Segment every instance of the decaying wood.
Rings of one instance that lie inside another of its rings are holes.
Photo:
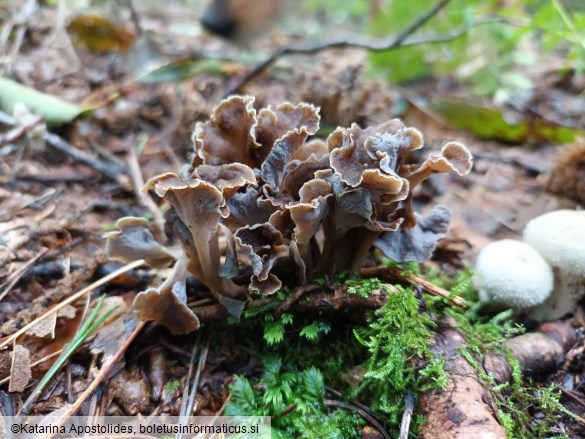
[[[388,292],[400,294],[396,288],[390,285],[383,285],[385,291],[381,290],[375,291],[366,297],[355,294],[348,293],[346,287],[335,288],[334,290],[304,287],[300,287],[300,294],[295,291],[289,302],[285,301],[274,313],[277,318],[286,312],[306,314],[310,313],[338,311],[346,309],[363,310],[372,310],[379,309],[386,303]],[[220,304],[213,304],[207,306],[195,307],[194,310],[200,321],[219,321],[227,318],[229,314],[226,308]],[[255,308],[264,306],[280,301],[275,295],[270,297],[254,300],[248,304],[246,308]]]
[[[382,284],[381,289],[365,297],[355,294],[348,293],[346,286],[321,288],[316,285],[307,285],[300,287],[275,310],[274,315],[277,319],[284,313],[289,311],[293,312],[304,313],[338,311],[344,309],[353,309],[374,310],[380,308],[385,304],[388,292],[401,294],[397,288],[390,284]],[[377,277],[406,285],[420,288],[430,295],[445,297],[453,305],[463,307],[468,306],[464,298],[453,295],[448,291],[433,284],[418,276],[411,274],[404,274],[400,268],[388,267],[362,268],[360,275],[364,277]],[[227,318],[229,314],[221,304],[214,304],[209,306],[197,307],[193,310],[201,321],[217,321]],[[249,303],[248,307],[260,307],[280,300],[275,296],[254,300]]]
[[[524,376],[529,377],[542,377],[555,372],[561,367],[565,360],[565,356],[574,345],[576,340],[575,329],[570,325],[560,322],[542,323],[535,331],[511,338],[506,343],[512,355],[518,360]],[[509,381],[511,372],[509,367],[504,358],[489,355],[484,362],[483,366],[486,371],[492,373],[497,382],[501,383]]]
[[[420,437],[437,439],[448,438],[506,438],[506,433],[498,420],[496,407],[491,394],[482,384],[478,376],[478,371],[458,353],[458,348],[465,343],[465,339],[457,329],[455,321],[450,317],[445,317],[438,325],[436,334],[430,347],[432,352],[447,359],[445,368],[448,378],[447,390],[433,390],[422,395],[420,401],[420,412],[427,421],[421,431]],[[575,342],[575,330],[568,325],[561,323],[550,323],[542,325],[538,328],[539,332],[520,335],[509,340],[507,344],[512,354],[519,360],[521,368],[526,375],[533,375],[546,372],[551,372],[563,363],[565,355]],[[510,369],[504,358],[489,355],[483,365],[486,372],[492,373],[498,382],[504,382],[510,379]]]
[[[414,410],[414,406],[415,404],[413,391],[407,390],[405,397],[405,408],[401,422],[399,439],[408,439],[409,434],[409,430],[412,417]]]
[[[347,287],[343,286],[333,288],[327,287],[321,288],[315,285],[307,285],[300,287],[275,310],[274,315],[277,319],[287,311],[303,313],[337,311],[344,309],[367,309],[374,310],[380,308],[385,304],[388,292],[401,294],[399,290],[391,284],[382,284],[381,289],[365,297],[355,294],[348,293]],[[445,297],[453,305],[463,307],[468,306],[464,298],[452,295],[449,291],[434,285],[421,277],[411,274],[404,274],[400,268],[394,267],[374,267],[361,269],[360,275],[364,277],[377,277],[406,285],[420,288],[430,295]],[[215,304],[210,306],[198,307],[193,310],[201,321],[216,321],[224,319],[229,315],[227,311],[222,305]],[[260,307],[280,300],[275,296],[254,300],[249,303],[247,307]]]
[[[476,370],[458,352],[458,348],[465,344],[465,339],[456,328],[456,322],[448,315],[439,324],[430,348],[434,355],[447,358],[445,370],[448,377],[447,390],[436,389],[421,395],[419,412],[425,417],[426,423],[420,431],[420,438],[437,439],[461,439],[466,438],[491,439],[506,438],[505,430],[498,421],[495,404],[490,393],[481,383]]]

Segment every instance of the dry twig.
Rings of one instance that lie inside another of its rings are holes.
[[[54,133],[46,132],[44,135],[44,141],[55,149],[65,154],[75,161],[90,167],[104,176],[116,182],[125,188],[127,184],[124,177],[125,169],[120,169],[113,163],[105,163],[97,158],[79,149],[67,142],[62,138]],[[4,112],[0,112],[0,123],[11,126],[16,126],[16,120],[11,116]]]
[[[295,301],[283,309],[276,309],[281,314],[288,311],[304,314],[309,313],[339,311],[345,309],[352,309],[375,310],[381,308],[386,302],[388,291],[392,293],[398,293],[397,289],[390,285],[384,285],[382,290],[374,292],[368,296],[364,297],[357,294],[350,294],[345,287],[337,288],[333,292],[317,288],[302,301]],[[223,320],[230,315],[224,306],[220,304],[214,304],[193,309],[201,321],[216,321]],[[252,308],[265,306],[280,301],[275,295],[271,297],[264,298],[251,301],[248,306]],[[308,287],[308,286],[303,288],[303,295]]]
[[[6,67],[3,71],[3,73],[11,72],[12,62],[17,56],[22,46],[30,18],[30,17],[37,8],[37,0],[28,0],[16,16],[7,22],[3,28],[0,37],[0,57],[4,58]],[[9,40],[13,41],[10,50],[8,50],[8,42]],[[16,29],[13,36],[13,29]]]
[[[448,291],[435,285],[428,281],[416,275],[403,273],[401,268],[397,267],[369,267],[360,269],[360,275],[364,277],[379,277],[388,279],[400,283],[422,288],[427,293],[431,295],[444,297],[453,305],[461,307],[467,307],[467,303],[465,299],[459,296],[455,296]]]
[[[103,365],[95,379],[90,384],[87,388],[69,408],[65,412],[57,423],[58,426],[65,422],[67,418],[75,414],[79,409],[84,401],[95,391],[99,384],[103,382],[113,367],[120,359],[135,338],[142,330],[146,324],[145,322],[139,322],[131,334],[129,335],[127,340],[123,343],[115,354],[111,357],[107,363]]]
[[[279,318],[285,313],[306,294],[310,293],[320,288],[319,286],[313,284],[309,285],[302,286],[296,289],[292,296],[289,297],[275,310],[274,315],[275,318]]]
[[[0,294],[0,300],[1,302],[4,298],[12,289],[16,284],[37,261],[47,254],[49,250],[45,248],[40,251],[32,258],[16,271],[10,275],[6,282],[1,286],[0,285],[0,290],[4,289]]]
[[[401,422],[400,429],[399,439],[408,439],[410,425],[414,409],[414,395],[411,390],[407,390],[405,397],[405,407],[403,415]]]
[[[409,36],[426,23],[442,9],[447,5],[450,0],[441,0],[418,17],[400,33],[381,44],[379,43],[375,44],[363,42],[343,40],[323,43],[312,46],[295,47],[287,46],[281,47],[271,56],[248,73],[223,96],[228,96],[236,92],[243,86],[282,56],[289,54],[313,54],[331,48],[345,48],[349,47],[358,48],[362,48],[373,51],[380,50],[388,50],[402,46],[408,36]]]
[[[29,119],[26,124],[19,125],[13,128],[6,133],[0,137],[0,147],[14,142],[25,135],[27,131],[31,130],[37,126],[41,125],[44,121],[43,118],[37,116]]]

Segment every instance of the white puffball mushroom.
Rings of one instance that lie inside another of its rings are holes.
[[[479,287],[479,296],[481,301],[499,307],[522,311],[540,304],[546,300],[553,290],[554,278],[553,272],[550,266],[534,248],[522,241],[507,239],[493,242],[484,247],[479,254],[476,263],[476,282]]]
[[[554,291],[545,303],[531,311],[530,316],[536,319],[556,319],[574,310],[575,305],[585,294],[585,211],[565,210],[558,210],[547,213],[535,218],[528,223],[523,233],[524,241],[534,247],[553,268],[555,272],[555,280]]]

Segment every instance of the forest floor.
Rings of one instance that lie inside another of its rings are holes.
[[[527,221],[543,213],[562,208],[579,209],[579,201],[547,190],[556,157],[563,148],[528,134],[522,142],[480,138],[455,127],[427,105],[429,96],[451,101],[465,94],[465,86],[452,79],[429,77],[394,88],[370,77],[363,69],[368,55],[364,49],[330,48],[308,55],[287,55],[236,88],[260,52],[241,48],[201,32],[185,32],[188,23],[197,23],[198,12],[173,1],[165,11],[140,10],[141,25],[149,31],[135,39],[117,35],[105,39],[119,48],[100,54],[87,44],[73,44],[62,11],[42,6],[14,25],[25,30],[17,55],[5,67],[5,76],[28,87],[88,109],[82,115],[46,125],[52,115],[15,121],[8,110],[0,115],[0,338],[0,414],[16,414],[62,350],[76,335],[93,302],[101,293],[107,296],[102,310],[115,308],[96,337],[83,344],[28,408],[30,414],[45,414],[71,408],[99,373],[108,373],[79,408],[83,414],[180,414],[181,396],[194,367],[200,371],[194,414],[216,415],[225,408],[234,374],[254,378],[263,370],[257,340],[247,343],[232,326],[210,322],[207,332],[177,336],[154,324],[140,325],[132,318],[133,297],[166,273],[140,266],[93,288],[70,303],[64,301],[125,265],[106,257],[104,236],[122,216],[156,217],[160,200],[138,192],[145,181],[165,172],[177,172],[189,159],[192,148],[191,135],[196,123],[208,120],[214,108],[229,92],[255,96],[255,108],[289,102],[309,102],[321,108],[321,126],[317,136],[324,138],[338,126],[370,126],[396,117],[424,132],[425,154],[439,150],[446,141],[456,140],[466,145],[474,156],[474,169],[465,177],[449,174],[436,175],[415,191],[415,206],[421,213],[440,203],[453,213],[449,234],[440,241],[432,259],[423,264],[420,276],[432,269],[451,277],[473,265],[478,252],[491,241],[505,238],[520,239]],[[575,341],[553,374],[533,377],[535,389],[552,383],[562,389],[560,401],[575,417],[559,414],[550,434],[584,437],[585,425],[578,421],[585,413],[583,330],[585,319],[580,308],[567,321],[575,330]],[[508,109],[527,121],[543,115],[549,120],[570,120],[572,125],[584,126],[571,111],[583,87],[582,78],[543,73],[536,94],[523,109]],[[320,335],[324,341],[352,336],[352,330],[331,318],[332,332]],[[269,53],[279,45],[299,42],[297,34],[259,43],[262,53]],[[358,361],[343,370],[338,386],[350,386]],[[60,303],[61,309],[32,329],[27,325]],[[69,118],[57,104],[55,119]],[[234,55],[241,50],[249,51],[251,61]],[[539,414],[524,408],[535,423]],[[200,300],[194,304],[203,316]],[[102,367],[113,358],[109,371]]]

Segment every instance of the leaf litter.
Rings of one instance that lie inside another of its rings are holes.
[[[29,22],[29,34],[12,66],[16,81],[62,101],[97,103],[86,117],[76,117],[85,106],[58,105],[47,111],[30,106],[30,111],[62,126],[54,131],[76,149],[117,172],[123,180],[107,178],[98,170],[48,146],[45,151],[33,153],[26,149],[26,135],[9,142],[18,148],[11,152],[1,143],[0,188],[0,281],[2,285],[44,249],[48,250],[42,261],[80,261],[72,268],[48,277],[21,277],[0,302],[0,341],[12,340],[13,350],[0,352],[0,379],[9,378],[7,391],[26,395],[28,382],[49,366],[34,366],[35,361],[60,350],[68,341],[64,329],[81,315],[79,307],[67,305],[16,337],[10,337],[74,293],[79,292],[96,280],[96,274],[106,262],[103,237],[122,216],[149,217],[149,209],[137,202],[126,155],[144,133],[149,137],[137,158],[144,181],[187,162],[190,149],[190,135],[197,122],[206,122],[229,84],[231,67],[228,62],[212,63],[213,69],[189,67],[188,75],[164,76],[160,72],[156,80],[138,82],[128,55],[91,52],[92,43],[61,52],[48,44],[47,33],[68,47],[71,42],[64,28],[48,26],[57,10],[41,7]],[[558,81],[536,90],[537,95],[514,111],[527,118],[519,135],[496,125],[483,132],[456,124],[435,107],[414,113],[410,98],[432,94],[451,102],[459,93],[445,92],[443,84],[433,79],[398,89],[372,79],[363,71],[364,51],[326,50],[311,59],[301,57],[282,62],[242,87],[240,92],[256,96],[256,109],[282,103],[307,101],[322,108],[321,138],[353,121],[367,127],[401,115],[407,125],[424,126],[425,142],[436,153],[447,139],[458,138],[467,144],[475,158],[475,167],[465,180],[443,175],[434,176],[413,195],[417,210],[436,204],[448,206],[452,214],[451,235],[439,243],[436,252],[442,256],[426,263],[452,273],[465,260],[471,260],[484,245],[496,239],[518,236],[526,223],[539,214],[564,207],[573,208],[584,202],[579,188],[567,187],[551,167],[560,148],[551,148],[544,140],[565,140],[564,131],[535,130],[531,120],[536,109],[559,126],[580,127],[578,100],[564,94]],[[179,352],[194,345],[194,338],[172,336],[160,327],[148,326],[138,335],[131,310],[105,324],[88,346],[84,343],[70,361],[83,366],[74,380],[84,381],[96,366],[91,356],[101,355],[100,366],[109,365],[129,339],[135,338],[123,360],[110,373],[109,413],[148,414],[160,409],[178,415],[173,380],[184,386],[188,365]],[[259,361],[232,339],[229,352],[212,346],[202,366],[195,413],[215,413],[223,406],[233,374],[252,374]],[[142,12],[144,21],[158,37],[173,41],[177,52],[189,43],[190,49],[230,54],[237,72],[244,70],[228,44],[205,36],[198,39],[167,31],[164,22],[181,14],[184,6],[173,3],[168,11]],[[145,289],[143,279],[130,292],[122,286],[102,285],[100,291],[125,297],[121,309],[133,300],[131,295]],[[31,338],[61,337],[60,344],[43,351]],[[164,368],[164,378],[146,378],[150,371],[134,358],[149,358],[150,369]],[[43,399],[65,405],[57,389],[65,378],[56,374],[53,395],[45,395]],[[473,123],[491,124],[485,116],[469,117],[469,109],[459,107]],[[51,405],[31,405],[32,413],[46,413]],[[86,390],[85,385],[73,384],[74,400]],[[500,124],[503,112],[488,106]],[[466,129],[488,139],[481,140],[457,129]],[[161,351],[168,355],[167,362],[160,362]]]

